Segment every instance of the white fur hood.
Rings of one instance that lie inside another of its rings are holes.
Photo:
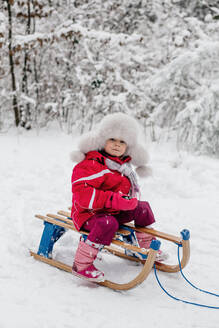
[[[128,146],[125,154],[130,156],[132,158],[131,163],[136,167],[136,171],[139,176],[146,176],[151,175],[151,168],[147,165],[149,158],[148,154],[145,148],[140,144],[139,140],[139,132],[141,129],[136,120],[128,115],[123,113],[116,113],[114,114],[110,114],[104,117],[102,121],[91,131],[81,136],[78,146],[78,151],[73,151],[71,154],[71,158],[73,162],[80,162],[85,158],[85,154],[90,151],[95,150],[100,150],[104,148],[106,140],[112,138],[119,139],[125,141]]]

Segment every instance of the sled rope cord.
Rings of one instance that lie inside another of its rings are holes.
[[[110,246],[106,246],[103,248],[115,255],[126,259],[142,263],[143,265],[141,272],[133,279],[126,283],[118,283],[107,280],[103,282],[98,282],[98,284],[116,290],[128,290],[142,283],[147,278],[156,262],[156,269],[166,272],[171,272],[171,273],[180,271],[180,268],[184,268],[188,263],[190,255],[189,231],[184,229],[181,233],[181,238],[152,229],[135,227],[133,224],[129,223],[124,225],[117,231],[116,235],[125,236],[130,234],[129,230],[132,231],[146,232],[156,237],[172,242],[182,247],[182,258],[180,263],[173,265],[162,263],[156,261],[156,256],[160,247],[160,240],[153,240],[150,247],[149,251],[141,248],[120,240],[116,236],[113,240]],[[39,248],[37,253],[30,251],[30,254],[36,259],[65,271],[72,273],[72,267],[66,264],[52,258],[52,251],[55,243],[65,232],[68,229],[78,232],[74,226],[73,222],[70,216],[70,212],[63,211],[59,211],[58,214],[47,214],[46,216],[38,215],[34,215],[39,219],[44,220],[44,228],[40,243]],[[146,259],[141,259],[133,255],[126,254],[126,250],[131,251],[131,254],[140,254],[146,257]],[[84,231],[78,231],[84,236],[88,235],[88,232]]]
[[[156,264],[154,262],[154,273],[157,281],[162,290],[171,298],[177,301],[179,301],[188,304],[200,307],[212,309],[219,309],[219,307],[202,304],[193,302],[178,298],[170,294],[163,286],[160,281],[158,277],[156,268]],[[182,270],[181,264],[180,261],[180,245],[178,245],[178,259],[180,270],[180,272],[185,281],[195,289],[199,290],[201,292],[209,294],[216,297],[219,297],[219,295],[215,293],[210,292],[206,290],[199,288],[189,281],[185,276]]]

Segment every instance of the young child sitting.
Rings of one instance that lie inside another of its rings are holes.
[[[113,238],[120,225],[127,222],[134,221],[135,226],[143,227],[152,225],[155,221],[153,213],[148,202],[138,200],[139,187],[135,171],[133,169],[131,164],[137,166],[136,171],[140,176],[144,176],[148,175],[150,169],[145,165],[149,159],[146,151],[138,142],[138,135],[139,127],[135,119],[123,113],[115,113],[107,116],[102,120],[99,126],[94,132],[90,132],[81,139],[79,145],[80,152],[72,152],[72,159],[80,162],[73,168],[72,181],[72,190],[73,194],[71,215],[75,226],[78,230],[82,229],[89,232],[86,242],[81,238],[76,252],[72,272],[76,275],[92,281],[100,282],[104,280],[104,273],[97,269],[93,263],[99,250],[105,245],[110,245]],[[136,234],[140,247],[148,249],[153,238],[150,234],[136,232]]]

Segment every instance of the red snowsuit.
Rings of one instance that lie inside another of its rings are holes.
[[[101,213],[117,214],[120,212],[105,208],[106,201],[110,198],[113,192],[121,192],[124,194],[128,194],[131,187],[130,181],[126,176],[122,176],[120,172],[111,170],[106,166],[105,161],[106,157],[97,151],[92,151],[87,153],[85,159],[74,167],[72,177],[72,190],[73,194],[72,201],[72,210],[71,214],[75,227],[79,230],[88,219],[96,214]],[[122,160],[117,157],[110,156],[106,156],[117,163],[122,164],[131,160],[131,157],[127,156]]]

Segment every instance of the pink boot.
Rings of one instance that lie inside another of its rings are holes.
[[[72,273],[77,276],[84,279],[95,282],[99,282],[104,281],[104,273],[97,269],[93,264],[93,263],[96,258],[98,251],[98,249],[93,247],[89,245],[83,241],[80,241],[75,256],[74,263],[72,269]]]
[[[141,232],[136,232],[136,236],[140,247],[145,249],[149,249],[150,247],[151,241],[156,239],[156,238],[149,234]],[[165,252],[159,249],[156,257],[156,261],[162,262],[168,258],[168,254]]]
[[[140,247],[142,248],[149,249],[150,247],[151,241],[156,239],[156,238],[149,234],[141,232],[136,232],[136,236]]]

